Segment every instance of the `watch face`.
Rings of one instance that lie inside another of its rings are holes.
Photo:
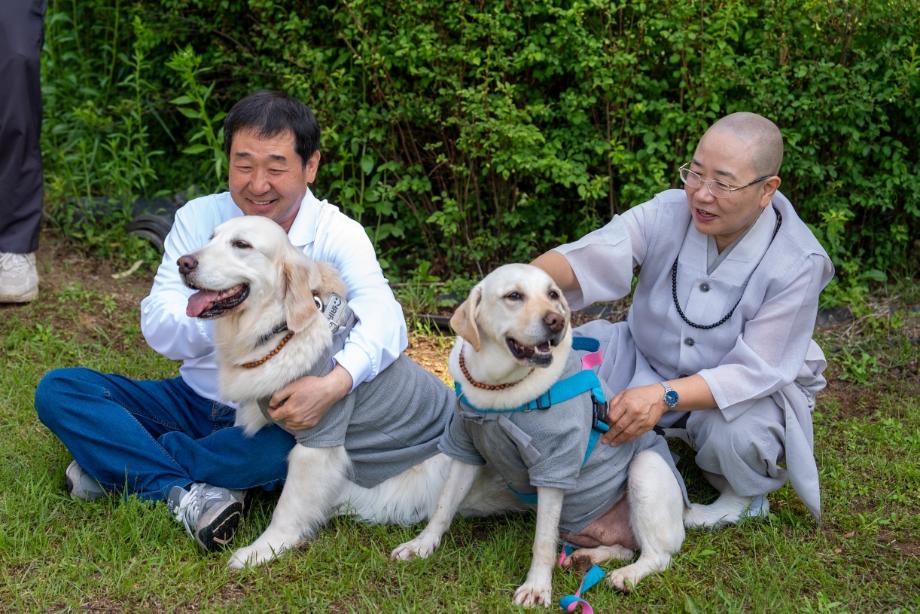
[[[665,393],[664,397],[665,401],[668,406],[673,408],[677,404],[678,400],[678,395],[676,391],[670,390]]]

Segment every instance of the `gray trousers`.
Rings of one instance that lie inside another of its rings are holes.
[[[43,181],[40,141],[42,111],[40,81],[40,53],[43,41],[43,18],[45,10],[45,0],[4,0],[0,14],[0,82],[4,91],[0,95],[0,252],[29,253],[37,250],[39,229],[42,215]]]
[[[696,452],[695,462],[705,472],[725,479],[736,493],[743,496],[754,496],[771,492],[781,488],[787,479],[786,469],[779,465],[784,461],[785,435],[784,415],[773,399],[768,397],[752,401],[749,408],[732,421],[727,421],[719,410],[687,412],[686,428],[692,446]]]

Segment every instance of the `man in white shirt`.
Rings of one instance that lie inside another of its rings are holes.
[[[60,369],[47,373],[36,390],[36,409],[41,420],[59,437],[75,458],[65,472],[71,495],[88,500],[110,491],[133,493],[145,500],[166,500],[171,510],[203,549],[214,550],[226,545],[237,528],[246,489],[279,485],[286,473],[286,456],[294,444],[293,436],[278,426],[266,427],[250,439],[232,426],[234,409],[219,400],[212,322],[186,316],[187,299],[193,292],[182,283],[175,260],[205,245],[217,224],[240,215],[264,215],[285,228],[292,243],[313,259],[329,262],[339,270],[348,288],[347,302],[358,320],[341,351],[333,355],[334,368],[324,377],[304,377],[279,390],[269,402],[271,418],[291,431],[314,427],[334,403],[390,365],[408,345],[403,313],[381,271],[371,243],[362,226],[325,201],[316,200],[309,188],[319,167],[319,127],[311,111],[297,100],[277,92],[256,92],[237,103],[225,119],[226,150],[229,158],[229,192],[197,198],[180,209],[165,243],[165,252],[150,293],[141,303],[141,329],[151,348],[169,358],[183,361],[178,378],[146,382],[80,368]]]
[[[695,462],[722,495],[710,506],[694,505],[684,519],[688,526],[715,526],[768,513],[767,495],[789,481],[815,518],[821,513],[818,474],[813,452],[812,412],[816,393],[824,387],[824,355],[812,339],[820,293],[834,274],[831,260],[779,188],[783,145],[780,130],[766,118],[752,113],[735,113],[718,120],[702,137],[691,160],[679,169],[685,190],[668,190],[612,219],[607,225],[572,243],[555,248],[533,261],[554,276],[574,309],[630,294],[634,267],[640,267],[627,322],[590,322],[577,332],[601,339],[603,354],[600,375],[616,394],[607,407],[610,430],[603,439],[614,444],[634,439],[656,426],[680,427],[696,453]]]

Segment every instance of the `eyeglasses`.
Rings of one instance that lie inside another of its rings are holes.
[[[742,186],[735,186],[716,179],[704,180],[700,174],[690,170],[688,162],[679,168],[680,179],[686,186],[695,189],[705,184],[708,190],[713,197],[720,198],[727,197],[733,192],[744,189],[770,178],[773,175],[768,175],[760,177]]]

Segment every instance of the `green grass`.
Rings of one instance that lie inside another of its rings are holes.
[[[135,302],[101,290],[70,284],[45,292],[40,302],[27,306],[0,308],[0,341],[5,367],[0,373],[0,457],[0,603],[3,610],[238,610],[368,612],[509,612],[512,592],[523,581],[529,562],[533,518],[527,515],[455,522],[439,550],[428,560],[397,564],[386,557],[394,546],[412,537],[421,527],[365,526],[346,518],[334,519],[313,543],[266,566],[238,573],[225,569],[228,553],[202,554],[169,515],[165,506],[114,497],[90,503],[71,500],[65,492],[63,471],[71,457],[35,417],[32,394],[42,374],[54,367],[78,365],[140,377],[162,377],[176,373],[177,365],[150,352],[139,335]],[[587,595],[597,611],[766,612],[863,612],[920,610],[920,421],[916,316],[905,311],[899,322],[865,325],[843,337],[825,332],[821,340],[832,359],[831,386],[819,399],[816,428],[825,514],[821,526],[816,525],[788,486],[770,496],[770,517],[715,532],[691,531],[668,572],[646,579],[632,594],[622,595],[600,586]],[[256,494],[235,542],[238,546],[253,540],[267,524],[274,501],[270,494]],[[559,570],[554,579],[554,598],[576,590],[577,574]],[[858,363],[834,362],[844,349],[852,356],[866,352],[879,368],[865,372],[868,359]],[[694,498],[703,501],[714,494],[693,474],[688,481]]]

